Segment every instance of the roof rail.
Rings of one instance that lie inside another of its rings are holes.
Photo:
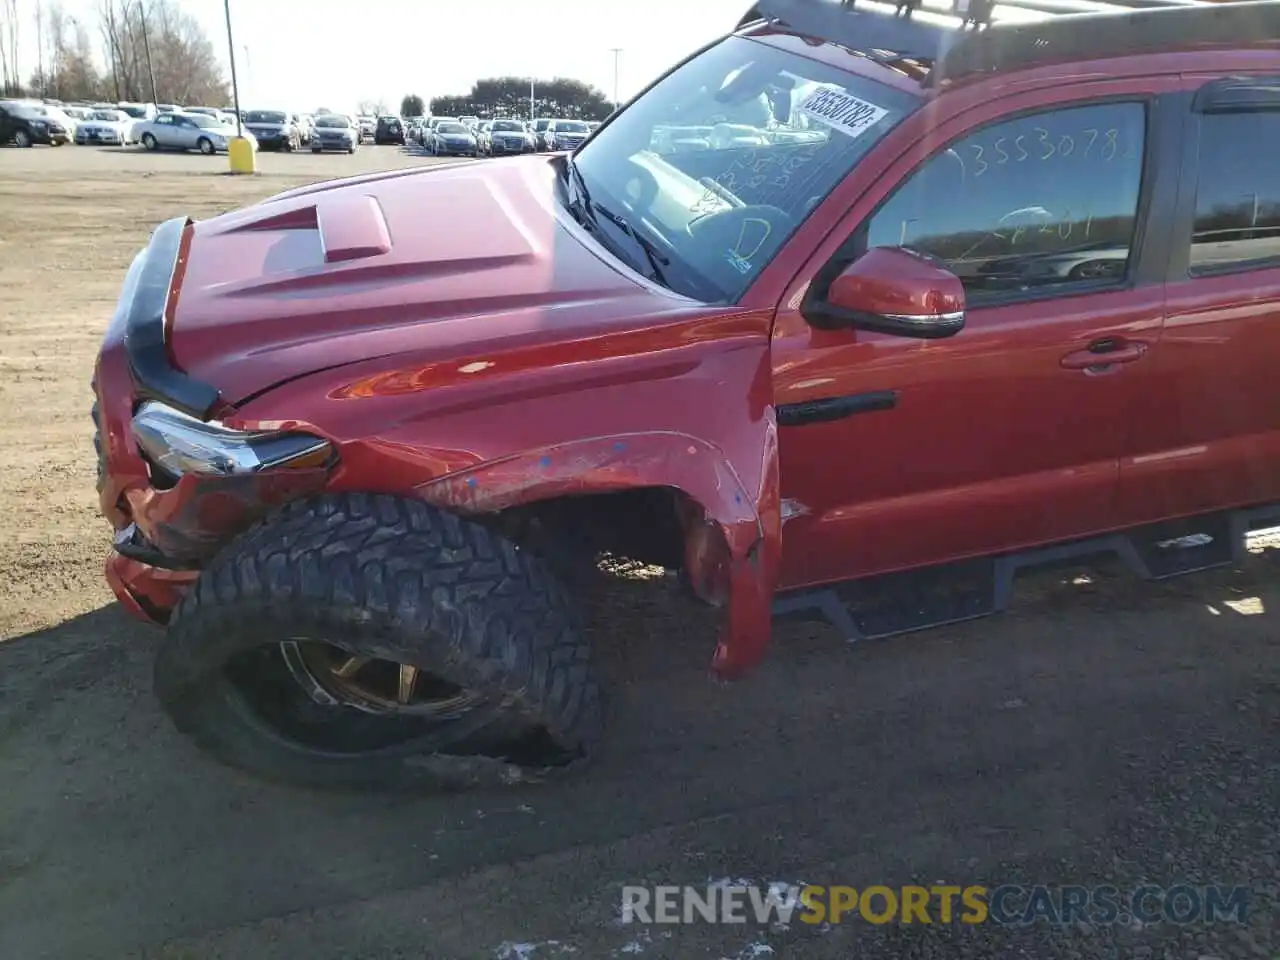
[[[1254,45],[1263,40],[1280,44],[1280,0],[1239,0],[1223,4],[1193,0],[997,0],[990,23],[981,29],[967,29],[945,0],[916,1],[915,15],[899,16],[894,3],[859,0],[759,0],[743,23],[756,19],[778,22],[806,36],[839,44],[862,53],[890,51],[900,56],[933,64],[924,85],[937,86],[977,74],[1003,72],[1061,61],[1095,59],[1221,44]]]

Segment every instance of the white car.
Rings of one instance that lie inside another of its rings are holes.
[[[141,128],[144,123],[153,119],[157,116],[158,112],[153,104],[121,101],[114,107],[129,116],[131,120],[129,141],[133,143],[140,142]]]
[[[359,145],[360,137],[358,126],[352,123],[350,117],[334,114],[324,114],[316,117],[313,137],[310,143],[310,150],[315,155],[327,150],[354,153]]]
[[[191,114],[179,112],[160,113],[154,118],[139,125],[137,132],[140,141],[147,150],[155,151],[160,149],[197,150],[203,154],[210,155],[227,151],[229,142],[238,135],[235,126],[203,114]],[[257,143],[252,134],[245,130],[243,135],[257,151]]]
[[[104,145],[125,145],[138,142],[133,132],[135,121],[127,114],[122,111],[113,109],[90,110],[88,117],[78,122],[74,136],[74,142],[79,145],[99,144]]]

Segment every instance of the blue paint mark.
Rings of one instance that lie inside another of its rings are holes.
[[[625,449],[626,445],[623,441],[615,441],[612,448],[616,451],[621,451]]]
[[[551,458],[548,456],[543,456],[539,462],[542,467],[549,467],[551,464]]]
[[[735,504],[739,504],[739,505],[743,502],[740,493],[735,496]]]
[[[477,486],[477,480],[474,478],[469,478],[466,482],[468,487],[473,487]]]

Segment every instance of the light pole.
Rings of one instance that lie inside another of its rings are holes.
[[[230,11],[230,0],[224,0],[224,10],[227,30],[231,77],[233,92],[233,104],[236,114],[237,137],[241,138],[243,134],[236,68],[233,36]]]
[[[251,174],[255,172],[255,155],[254,148],[244,136],[243,131],[238,82],[235,63],[235,48],[230,17],[230,0],[224,0],[224,10],[226,21],[233,97],[236,116],[236,124],[237,136],[227,147],[229,165],[231,173],[246,173]]]
[[[619,64],[622,48],[611,48],[611,51],[614,55],[614,85],[613,92],[614,112],[619,108]]]

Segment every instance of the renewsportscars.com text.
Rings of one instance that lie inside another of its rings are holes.
[[[886,886],[717,884],[703,886],[626,886],[622,887],[621,922],[652,924],[730,923],[787,924],[796,921],[813,924],[859,921],[874,924],[974,924],[1025,925],[1040,923],[1063,925],[1084,922],[1093,925],[1129,924],[1135,920],[1144,924],[1246,923],[1250,893],[1242,886],[1203,885],[1141,886],[1126,889],[1108,885],[1003,885],[991,887],[979,885]]]

